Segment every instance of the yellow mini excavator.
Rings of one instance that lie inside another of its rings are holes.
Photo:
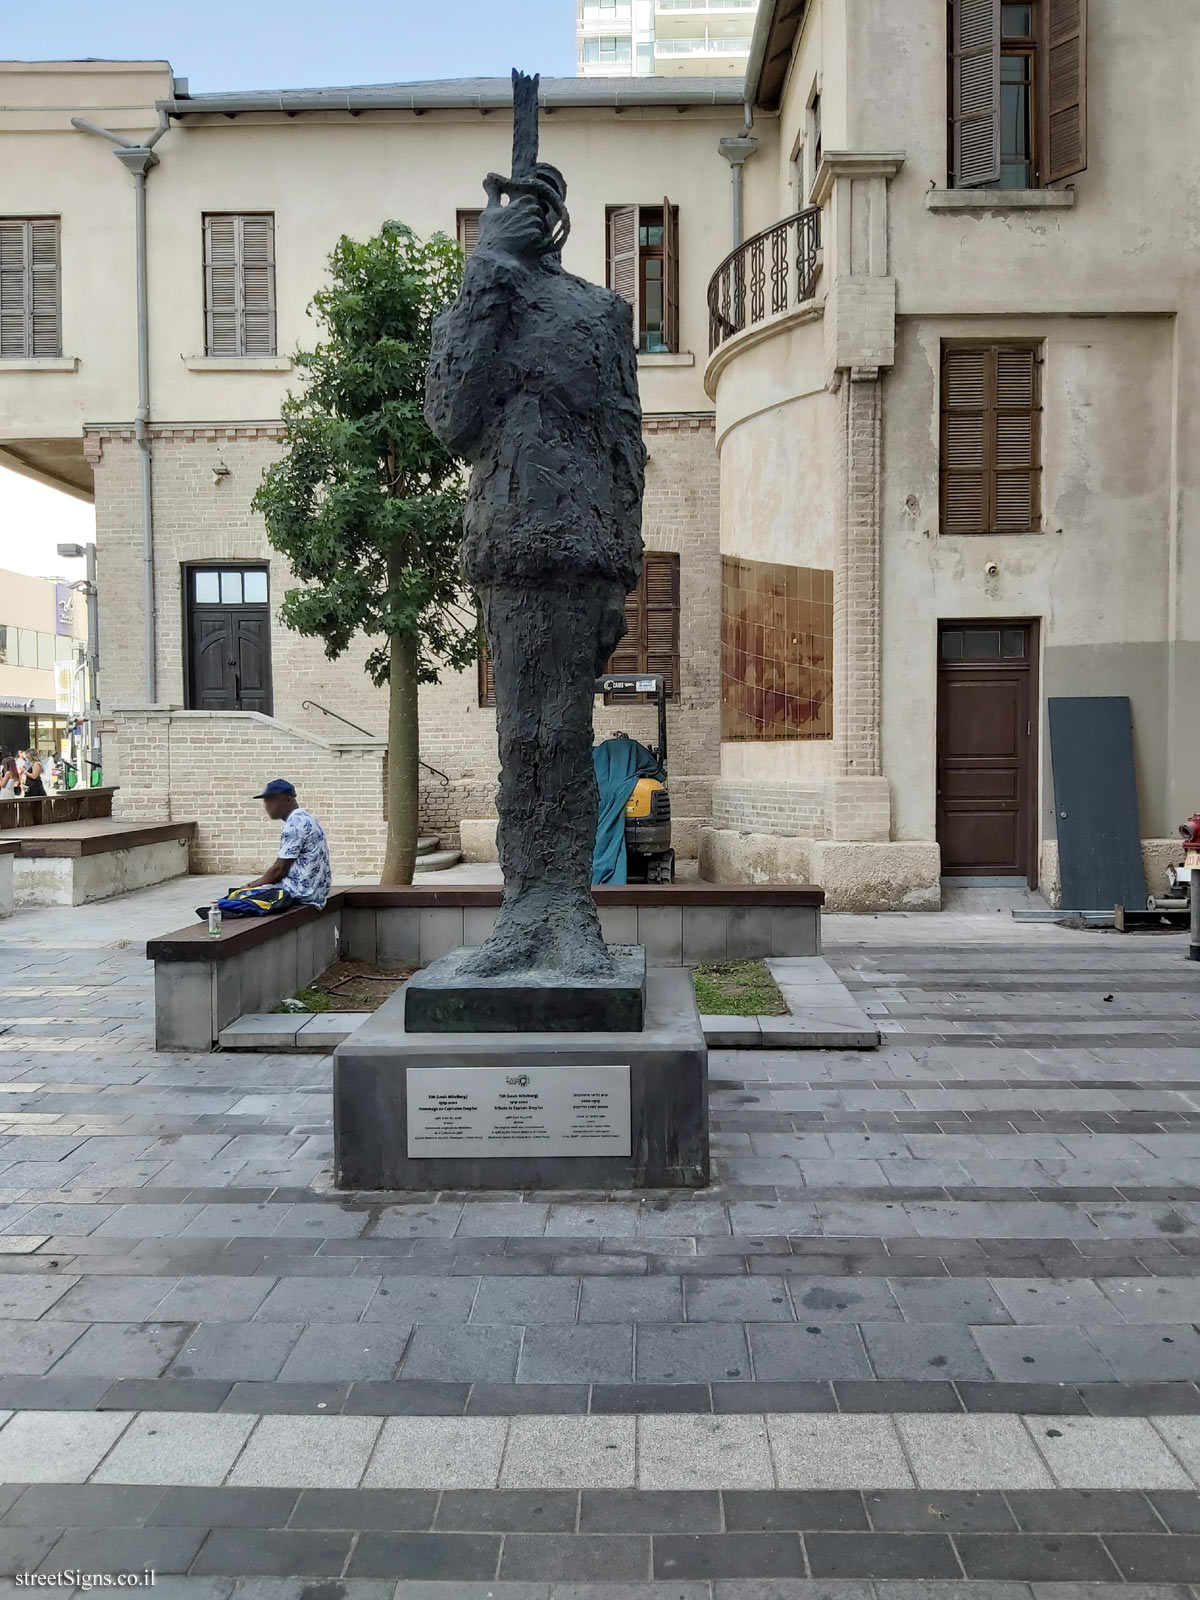
[[[627,696],[633,694],[653,696],[657,711],[657,747],[645,746],[659,766],[658,776],[639,775],[625,807],[624,835],[626,848],[628,880],[655,883],[673,883],[675,876],[675,855],[671,842],[671,803],[666,784],[667,740],[666,691],[665,679],[659,674],[607,674],[596,680],[596,694]],[[628,734],[617,734],[617,739],[630,739]]]

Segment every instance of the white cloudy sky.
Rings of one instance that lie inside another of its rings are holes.
[[[0,569],[35,576],[66,577],[72,580],[83,576],[83,561],[65,561],[55,553],[59,542],[86,543],[94,540],[94,512],[92,506],[0,467]]]

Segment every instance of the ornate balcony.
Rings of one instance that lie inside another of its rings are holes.
[[[708,294],[710,356],[727,339],[813,299],[819,263],[820,233],[820,207],[813,206],[795,213],[745,240],[722,261],[709,281]]]

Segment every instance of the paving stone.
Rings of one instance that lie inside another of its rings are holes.
[[[578,1496],[574,1490],[449,1490],[435,1498],[438,1531],[476,1531],[544,1533],[553,1532],[573,1533],[576,1525]],[[608,1529],[585,1529],[581,1531],[615,1531]]]
[[[56,1527],[77,1529],[139,1527],[154,1519],[152,1514],[163,1496],[162,1488],[143,1486],[40,1483],[24,1488],[13,1486],[14,1503],[9,1506],[2,1519],[5,1526]]]
[[[1031,1381],[1054,1382],[1101,1381],[1113,1378],[1113,1370],[1083,1330],[1066,1327],[1016,1326],[1012,1327],[980,1327],[972,1330],[972,1334],[993,1374],[998,1378],[1012,1382]]]
[[[635,1482],[635,1419],[615,1416],[558,1417],[516,1416],[511,1421],[500,1480],[504,1488],[538,1487],[631,1488]]]
[[[297,1502],[296,1490],[289,1489],[255,1489],[219,1487],[171,1487],[156,1491],[130,1490],[126,1493],[155,1493],[155,1505],[145,1521],[150,1525],[208,1528],[220,1527],[281,1528],[287,1523]],[[89,1487],[90,1492],[101,1493],[103,1489]]]
[[[350,1324],[324,1324],[306,1328],[292,1348],[277,1375],[282,1382],[338,1382],[392,1378],[403,1356],[412,1332],[410,1326],[361,1322]]]
[[[262,1416],[228,1476],[229,1484],[271,1487],[356,1487],[367,1465],[381,1426],[378,1418],[325,1416]]]
[[[500,1566],[501,1581],[549,1578],[554,1584],[564,1580],[613,1582],[648,1578],[651,1567],[651,1543],[650,1538],[628,1535],[619,1538],[600,1535],[531,1535],[518,1533],[506,1536]]]
[[[16,1376],[37,1376],[47,1373],[61,1357],[87,1331],[87,1325],[80,1323],[58,1323],[46,1320],[32,1321],[8,1319],[0,1323],[0,1373]]]
[[[841,1578],[887,1578],[919,1575],[926,1580],[956,1578],[961,1571],[953,1546],[946,1535],[921,1534],[856,1533],[819,1532],[807,1535],[805,1545],[810,1569],[814,1577]]]
[[[250,1323],[218,1323],[201,1326],[190,1332],[168,1369],[172,1378],[221,1379],[231,1382],[269,1380],[278,1376],[286,1358],[301,1336],[300,1324]]]
[[[521,1350],[521,1330],[512,1328],[471,1326],[416,1327],[401,1369],[404,1379],[426,1379],[444,1382],[511,1382],[516,1378],[518,1356]]]
[[[732,1531],[759,1532],[780,1531],[803,1531],[809,1529],[867,1529],[869,1525],[862,1495],[852,1491],[813,1490],[809,1491],[775,1490],[751,1491],[726,1490],[722,1495],[726,1527]]]
[[[1189,1477],[1146,1418],[1053,1417],[1049,1418],[1026,1417],[1028,1432],[1059,1483],[1068,1488],[1118,1488],[1171,1489],[1189,1487]]]
[[[525,1331],[517,1374],[519,1381],[526,1383],[619,1383],[628,1381],[633,1376],[633,1328],[614,1324],[531,1327]],[[502,1330],[471,1330],[488,1333],[494,1339]]]
[[[891,1279],[891,1290],[907,1321],[926,1323],[954,1323],[976,1325],[1009,1323],[1012,1318],[997,1289],[984,1279],[906,1277]]]
[[[472,1277],[436,1277],[425,1275],[406,1275],[389,1278],[381,1284],[366,1310],[364,1320],[430,1324],[461,1324],[467,1322],[478,1288],[478,1281]]]
[[[42,1412],[27,1411],[12,1416],[0,1431],[0,1482],[34,1482],[83,1483],[132,1420],[130,1412]]]
[[[180,1278],[169,1290],[154,1309],[157,1320],[212,1324],[222,1322],[241,1322],[253,1316],[273,1286],[270,1278],[226,1276],[214,1273]]]
[[[186,1324],[122,1323],[95,1323],[76,1340],[55,1365],[56,1376],[158,1377],[174,1358],[190,1331]]]
[[[1192,1326],[1159,1324],[1155,1326],[1100,1326],[1089,1330],[1090,1337],[1118,1380],[1159,1382],[1177,1380],[1185,1381],[1194,1380],[1200,1372],[1200,1334]]]
[[[1018,1523],[1004,1494],[991,1491],[969,1492],[916,1490],[875,1490],[863,1496],[871,1527],[878,1532],[901,1532],[1016,1531]],[[814,1527],[831,1527],[826,1523],[812,1523]],[[1056,1496],[1030,1496],[1054,1500]]]
[[[579,1284],[567,1278],[507,1276],[482,1278],[470,1314],[471,1323],[490,1324],[542,1325],[575,1322],[579,1295]]]
[[[1020,1529],[1027,1532],[1141,1532],[1162,1533],[1165,1519],[1158,1514],[1147,1495],[1113,1490],[1059,1490],[1052,1494],[1014,1491],[1007,1494],[1007,1502]],[[1200,1504],[1194,1494],[1173,1496],[1178,1500],[1189,1499],[1195,1505]]]
[[[1184,1535],[1167,1538],[1140,1535],[1112,1534],[1105,1541],[1108,1553],[1118,1566],[1123,1578],[1132,1582],[1165,1583],[1194,1583],[1200,1580],[1200,1538]]]
[[[594,1276],[585,1278],[582,1284],[578,1312],[580,1322],[651,1323],[681,1322],[683,1318],[682,1281],[671,1277],[634,1277],[623,1274],[619,1276]]]
[[[348,1571],[351,1577],[382,1577],[402,1580],[406,1584],[416,1577],[443,1581],[486,1580],[494,1576],[499,1562],[502,1537],[492,1534],[385,1533],[367,1532],[359,1535]],[[463,1594],[462,1589],[455,1587],[454,1594]]]
[[[364,1479],[365,1488],[493,1488],[497,1485],[507,1432],[506,1419],[483,1417],[390,1417],[384,1422]]]
[[[229,1574],[236,1576],[299,1574],[308,1577],[338,1577],[345,1567],[351,1544],[351,1534],[297,1530],[268,1531],[259,1529],[218,1528],[209,1532],[192,1565],[192,1574]]]
[[[309,1322],[324,1323],[355,1322],[362,1316],[376,1289],[376,1280],[296,1276],[280,1279],[254,1314],[256,1320],[266,1322],[301,1323]]]
[[[955,1546],[967,1577],[982,1579],[1015,1579],[1024,1581],[1105,1583],[1117,1581],[1119,1572],[1098,1537],[1087,1535],[1050,1535],[963,1534],[955,1537]]]
[[[719,1536],[704,1534],[662,1536],[654,1539],[654,1572],[656,1580],[673,1578],[705,1578],[802,1577],[806,1571],[804,1549],[798,1534],[783,1532],[760,1533],[733,1532]]]
[[[41,1316],[68,1292],[80,1279],[68,1275],[61,1277],[22,1275],[6,1275],[0,1279],[0,1319],[35,1319]],[[85,1315],[72,1320],[90,1320]]]
[[[895,1421],[919,1486],[938,1489],[1053,1488],[1053,1480],[1018,1418],[1001,1416],[938,1416],[901,1415]]]
[[[909,1325],[867,1324],[861,1331],[871,1364],[879,1378],[987,1379],[989,1370],[967,1328],[954,1324],[922,1322]]]
[[[893,1420],[885,1416],[771,1415],[766,1419],[777,1480],[780,1487],[814,1489],[912,1488],[914,1482]]]
[[[749,1279],[738,1277],[689,1277],[683,1282],[687,1322],[736,1322],[793,1321],[793,1311],[783,1280],[764,1277]]]
[[[751,1325],[748,1330],[755,1379],[765,1382],[816,1379],[866,1378],[873,1375],[858,1327],[835,1324],[827,1325],[815,1320],[790,1326],[766,1324]]]
[[[232,1414],[209,1415],[150,1411],[139,1414],[92,1476],[99,1483],[206,1485],[220,1485],[251,1430],[254,1418]]]
[[[721,1498],[715,1490],[659,1491],[641,1488],[636,1490],[584,1489],[580,1500],[579,1527],[581,1532],[602,1533],[640,1533],[649,1534],[719,1532],[722,1524]],[[725,1496],[727,1518],[730,1497]]]
[[[771,1488],[775,1483],[765,1425],[762,1417],[685,1415],[645,1415],[637,1420],[637,1487],[654,1489]]]
[[[902,1314],[889,1283],[883,1279],[845,1276],[834,1278],[805,1274],[803,1280],[791,1279],[791,1290],[797,1320],[805,1324],[818,1320],[822,1325],[832,1322],[848,1322],[857,1324],[900,1321]]]

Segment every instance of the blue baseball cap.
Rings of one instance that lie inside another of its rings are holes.
[[[265,798],[280,795],[288,795],[295,796],[296,792],[294,785],[288,780],[281,778],[277,778],[268,782],[260,793],[252,798]]]

